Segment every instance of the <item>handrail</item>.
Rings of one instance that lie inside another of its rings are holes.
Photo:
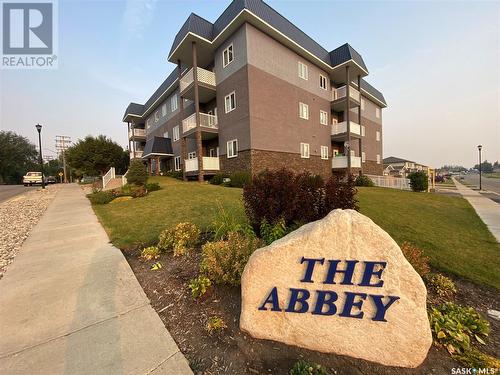
[[[103,190],[111,180],[115,178],[116,174],[115,173],[115,168],[113,167],[111,167],[106,174],[102,177],[103,185]]]

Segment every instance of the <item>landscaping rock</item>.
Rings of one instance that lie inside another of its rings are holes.
[[[334,210],[324,219],[305,225],[281,239],[254,252],[246,266],[242,278],[242,307],[240,321],[240,328],[256,338],[273,340],[326,353],[336,353],[393,366],[416,367],[423,362],[432,343],[432,338],[426,311],[426,289],[422,280],[405,258],[395,241],[384,231],[368,218],[353,210]]]

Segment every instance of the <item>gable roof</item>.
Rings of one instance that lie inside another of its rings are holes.
[[[416,162],[405,159],[400,158],[391,156],[391,157],[384,158],[383,161],[384,164],[400,163],[407,162],[414,163]]]

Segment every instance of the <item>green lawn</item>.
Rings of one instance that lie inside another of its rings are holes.
[[[493,173],[485,173],[484,176],[488,178],[500,178],[500,174],[499,172],[495,172]]]
[[[436,194],[418,193],[379,188],[360,188],[358,196],[362,213],[368,216],[384,229],[400,244],[404,241],[408,241],[422,248],[430,259],[433,267],[500,289],[500,275],[498,268],[500,246],[489,232],[467,201],[461,198]],[[168,178],[155,177],[150,180],[158,182],[163,186],[162,190],[150,193],[147,197],[124,202],[93,207],[115,245],[122,248],[155,242],[162,229],[172,226],[182,221],[192,221],[204,229],[209,226],[217,210],[217,200],[241,220],[245,220],[241,197],[241,189],[237,189],[190,182],[186,183]]]

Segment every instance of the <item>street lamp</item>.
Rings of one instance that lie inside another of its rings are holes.
[[[482,174],[481,155],[482,145],[478,145],[477,148],[478,148],[479,158],[479,190],[482,190]]]
[[[42,189],[45,189],[44,175],[43,164],[42,152],[41,139],[41,133],[42,125],[41,125],[37,123],[36,128],[38,132],[39,140],[39,160],[41,168],[42,178]]]

